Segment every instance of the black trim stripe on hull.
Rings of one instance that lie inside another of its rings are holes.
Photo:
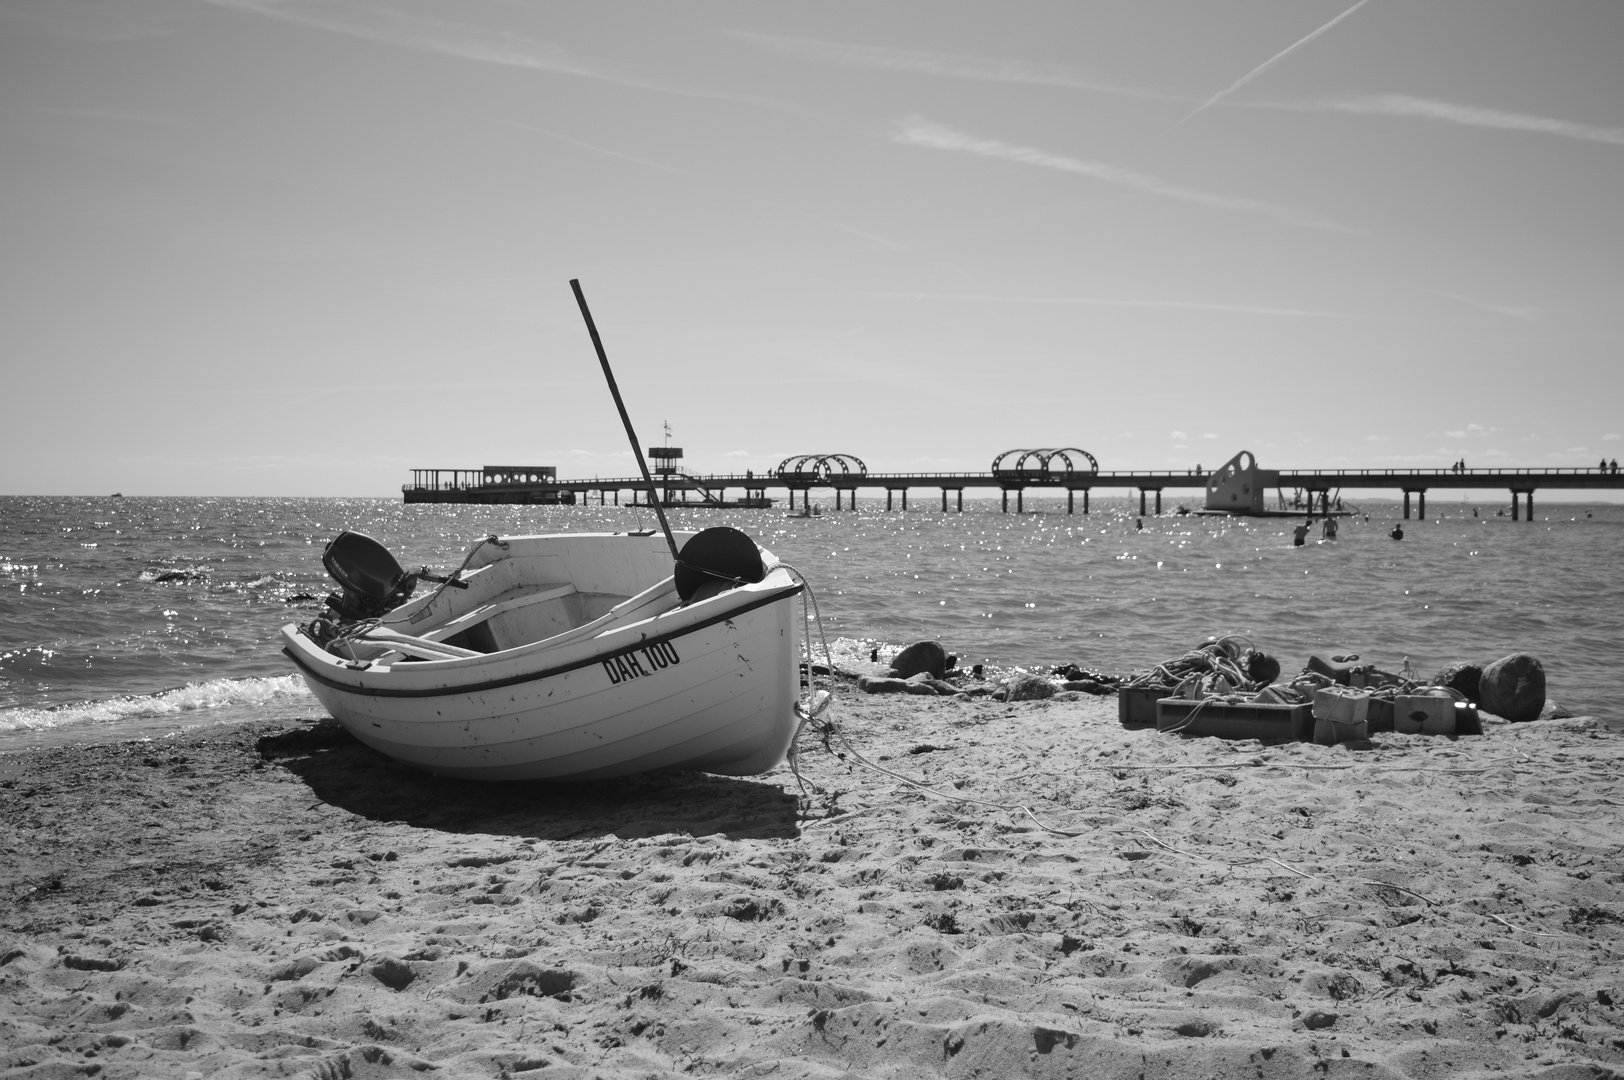
[[[640,639],[635,644],[616,648],[613,652],[595,653],[584,659],[567,664],[485,682],[429,689],[362,686],[334,678],[311,666],[290,648],[284,647],[283,652],[304,675],[334,689],[365,696],[410,698],[441,697],[482,692],[540,680],[598,664],[607,659],[664,642],[678,639],[754,610],[794,596],[803,590],[803,584],[795,583],[741,606],[679,630]]]

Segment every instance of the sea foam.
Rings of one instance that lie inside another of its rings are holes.
[[[0,733],[37,732],[88,724],[98,725],[150,719],[165,719],[199,711],[273,704],[291,703],[310,696],[301,678],[296,675],[209,680],[147,695],[137,695],[77,703],[44,709],[22,708],[0,712]]]

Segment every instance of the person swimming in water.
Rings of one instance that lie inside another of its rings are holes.
[[[1396,540],[1400,540],[1404,539],[1404,533],[1401,525],[1395,524],[1394,528],[1389,534],[1392,539]]]
[[[1306,536],[1309,530],[1311,519],[1305,519],[1304,523],[1295,526],[1293,531],[1294,539],[1294,546],[1304,546]]]

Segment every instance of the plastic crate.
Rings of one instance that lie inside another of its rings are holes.
[[[1312,741],[1314,724],[1311,704],[1292,705],[1247,703],[1232,704],[1214,700],[1196,701],[1168,698],[1156,702],[1157,728],[1162,732],[1233,739],[1253,739],[1276,742]]]
[[[1450,697],[1438,695],[1421,694],[1396,696],[1394,703],[1394,731],[1402,733],[1440,735],[1456,735],[1457,703]]]
[[[1158,718],[1156,703],[1171,694],[1171,690],[1165,687],[1138,686],[1118,688],[1119,721],[1126,728],[1152,728],[1157,726]]]
[[[1316,691],[1311,707],[1314,722],[1314,742],[1326,745],[1368,739],[1368,711],[1372,696],[1368,691],[1333,685]]]

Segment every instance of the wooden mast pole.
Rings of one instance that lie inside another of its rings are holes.
[[[680,559],[677,546],[639,442],[634,430],[613,374],[598,332],[578,280],[571,279],[570,284],[585,321],[609,387],[647,488],[649,501],[655,510],[671,551],[674,562]]]

